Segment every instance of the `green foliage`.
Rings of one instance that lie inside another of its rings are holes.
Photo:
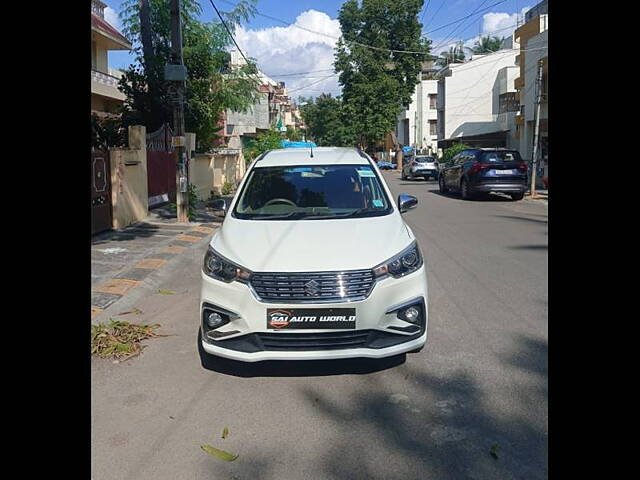
[[[221,22],[202,22],[197,19],[203,12],[198,0],[183,0],[181,13],[183,29],[183,57],[187,72],[185,99],[185,131],[196,133],[196,150],[200,152],[209,150],[217,137],[218,123],[222,112],[228,108],[245,114],[258,98],[257,81],[253,74],[256,65],[251,64],[231,69],[229,65],[230,56],[226,49],[233,43]],[[145,125],[148,131],[154,131],[165,123],[173,123],[172,96],[169,83],[164,81],[164,65],[170,61],[170,0],[149,0],[149,13],[150,32],[143,45],[140,17],[140,0],[125,0],[120,14],[123,24],[123,33],[133,41],[136,61],[124,74],[120,81],[119,89],[127,96],[124,105],[123,120],[125,125],[140,124]],[[242,0],[232,11],[224,14],[231,30],[254,14],[256,0]]]
[[[368,144],[383,140],[387,133],[395,129],[398,113],[411,102],[411,97],[418,82],[423,61],[430,58],[430,41],[421,37],[421,26],[418,17],[423,5],[423,0],[373,0],[365,2],[347,0],[340,9],[338,17],[343,34],[336,46],[335,67],[339,75],[339,82],[343,87],[342,92],[343,114],[349,121],[357,135],[359,143]],[[423,52],[423,54],[392,52],[388,50]],[[363,44],[376,48],[366,48]]]
[[[465,61],[465,56],[462,45],[459,46],[451,47],[448,52],[441,52],[439,57],[435,63],[443,68],[451,63],[457,63]]]
[[[286,138],[291,141],[300,141],[302,140],[302,136],[299,130],[294,128],[294,127],[290,125],[286,127]]]
[[[258,135],[254,140],[250,141],[248,146],[245,150],[245,154],[249,163],[263,153],[269,150],[280,149],[281,148],[282,134],[272,127],[271,129]]]
[[[441,159],[441,163],[445,164],[449,164],[454,156],[463,150],[470,148],[467,144],[459,143],[454,145],[444,150],[443,155]]]
[[[497,36],[492,37],[488,35],[480,38],[480,40],[476,41],[474,46],[472,50],[474,54],[486,54],[494,52],[499,50],[502,44],[503,39]]]
[[[128,142],[126,129],[124,129],[120,118],[101,118],[92,113],[91,120],[92,147],[105,150],[111,148],[122,148],[126,147]]]
[[[197,217],[197,210],[198,198],[196,186],[190,183],[188,185],[188,215],[189,221],[195,221]]]
[[[318,146],[353,146],[356,142],[356,138],[353,124],[345,113],[343,103],[340,97],[333,98],[330,94],[323,94],[314,99],[303,99],[306,104],[301,107],[301,113],[307,127],[308,138],[314,140]]]
[[[234,189],[235,188],[233,183],[227,182],[225,182],[222,187],[221,190],[222,195],[228,195],[232,193]]]

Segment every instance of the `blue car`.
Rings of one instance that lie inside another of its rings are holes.
[[[397,164],[385,161],[379,161],[378,163],[377,161],[378,168],[382,170],[396,169],[397,165]]]

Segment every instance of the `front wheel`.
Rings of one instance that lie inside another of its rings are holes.
[[[446,186],[444,182],[444,178],[445,177],[441,176],[439,178],[439,187],[440,193],[446,193],[448,192],[448,188]]]
[[[511,199],[514,201],[522,200],[524,197],[524,193],[513,193],[515,194],[511,194]]]

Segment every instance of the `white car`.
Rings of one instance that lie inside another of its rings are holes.
[[[258,157],[249,168],[230,204],[220,199],[214,207],[225,218],[209,245],[203,264],[200,310],[201,343],[205,353],[242,361],[338,359],[357,357],[379,358],[420,350],[426,343],[428,314],[426,266],[414,235],[400,214],[417,205],[416,197],[400,195],[396,204],[375,163],[364,153],[356,149],[322,147],[318,148],[272,150]]]
[[[439,166],[436,157],[419,155],[412,158],[412,160],[406,163],[403,168],[401,176],[402,180],[413,179],[419,177],[423,177],[426,181],[430,178],[437,180],[439,172]]]

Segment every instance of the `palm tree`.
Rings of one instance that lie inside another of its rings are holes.
[[[465,59],[465,57],[462,46],[455,46],[450,48],[448,52],[441,52],[439,57],[435,63],[443,68],[451,63],[463,62]]]
[[[479,41],[476,41],[474,46],[472,50],[474,54],[486,54],[494,52],[500,49],[503,39],[499,37],[495,36],[492,37],[488,35],[486,37],[481,37]]]

